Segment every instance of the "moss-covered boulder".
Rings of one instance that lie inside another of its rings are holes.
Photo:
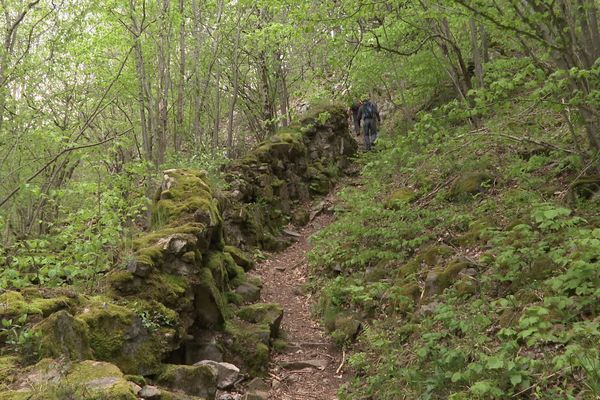
[[[447,288],[451,286],[458,279],[460,272],[473,265],[468,260],[461,258],[452,259],[444,268],[439,267],[434,269],[429,272],[426,279],[425,292],[427,295],[438,294],[443,292]]]
[[[243,320],[255,324],[263,324],[269,327],[272,337],[277,337],[282,319],[284,314],[281,306],[276,304],[260,303],[243,307],[237,311],[237,315]]]
[[[113,363],[126,373],[134,375],[152,375],[160,371],[162,358],[178,345],[176,332],[173,328],[166,326],[161,326],[148,320],[148,314],[136,312],[134,308],[116,305],[102,298],[92,298],[78,316],[89,328],[89,341],[93,354],[96,359]],[[147,319],[142,319],[142,315]]]
[[[59,400],[70,399],[93,400],[137,400],[136,387],[126,380],[122,372],[113,364],[97,361],[88,360],[70,364],[59,360],[43,359],[37,364],[21,372],[12,388],[1,393],[0,400],[18,400],[22,399],[37,400]]]
[[[254,268],[255,263],[251,256],[246,253],[240,249],[234,246],[225,246],[224,251],[230,255],[233,259],[237,265],[241,266],[246,272]]]
[[[71,292],[58,290],[54,291],[34,288],[29,288],[19,292],[10,290],[0,294],[0,319],[15,320],[24,315],[42,317],[46,317],[57,311],[73,307],[78,301],[77,296]]]
[[[269,345],[271,340],[271,331],[268,325],[264,324],[254,324],[238,319],[229,320],[225,330],[230,338],[230,343],[227,347],[228,358],[236,365],[240,366],[244,372],[254,376],[261,376],[266,374],[268,368],[270,353]]]
[[[157,379],[159,384],[168,388],[194,396],[203,397],[209,399],[214,399],[217,388],[217,383],[218,371],[209,365],[167,365]]]
[[[491,174],[485,171],[471,171],[462,173],[454,183],[450,191],[450,199],[460,201],[467,200],[480,193],[484,192],[486,188],[491,184],[493,177]]]
[[[92,352],[89,341],[89,332],[87,324],[81,320],[74,317],[64,309],[53,314],[35,327],[34,332],[39,333],[40,340],[38,353],[41,357],[48,358],[57,358],[62,357],[72,360],[84,360],[92,358]]]

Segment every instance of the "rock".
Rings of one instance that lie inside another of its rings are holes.
[[[302,236],[301,234],[295,231],[287,229],[285,229],[284,228],[283,233],[289,236],[291,236],[295,238],[301,238]]]
[[[179,363],[190,365],[203,360],[210,360],[218,362],[223,362],[223,354],[216,337],[208,332],[207,331],[205,336],[203,337],[184,342],[182,348],[184,352],[183,358],[179,360]]]
[[[464,269],[468,268],[471,264],[468,260],[461,258],[457,258],[448,262],[445,268],[436,268],[428,272],[425,283],[425,293],[429,295],[442,293],[445,289],[449,287],[457,280],[459,275]]]
[[[333,329],[334,333],[333,336],[339,344],[355,341],[362,328],[362,323],[357,317],[351,314],[340,313],[342,314],[337,315],[335,319]]]
[[[160,332],[152,332],[146,327],[136,311],[129,307],[119,306],[109,303],[109,299],[101,297],[90,298],[82,313],[77,315],[89,328],[89,342],[96,359],[113,363],[126,373],[133,375],[151,375],[159,372],[163,355],[174,350],[174,329],[166,328]]]
[[[254,391],[247,393],[244,398],[244,400],[268,400],[269,396],[269,392],[267,391]]]
[[[280,305],[274,304],[262,303],[260,304],[254,304],[240,308],[237,314],[242,320],[252,323],[265,324],[269,326],[272,338],[278,336],[280,324],[283,318],[283,309]]]
[[[244,252],[238,248],[233,246],[225,246],[224,251],[227,253],[229,253],[237,265],[241,266],[245,271],[249,271],[253,268],[255,264],[251,257]]]
[[[41,337],[39,345],[39,355],[42,357],[48,357],[53,358],[64,357],[68,359],[78,361],[92,358],[92,353],[89,342],[88,326],[82,321],[75,318],[64,309],[53,314],[42,322],[34,329],[34,333],[39,333]]]
[[[241,400],[243,399],[243,395],[238,393],[222,393],[217,395],[217,400]]]
[[[194,364],[195,365],[208,365],[216,368],[218,372],[217,377],[217,387],[220,389],[226,389],[232,387],[237,381],[239,377],[240,370],[234,365],[229,363],[223,362],[217,362],[210,360],[204,360]]]
[[[147,400],[156,400],[160,399],[161,395],[161,391],[158,387],[149,385],[147,385],[142,388],[142,390],[137,394],[141,397]]]
[[[164,371],[158,376],[157,381],[159,384],[171,389],[181,391],[193,396],[205,397],[210,399],[214,398],[217,388],[217,380],[218,372],[216,368],[208,365],[196,365],[192,366],[186,365],[167,365]]]
[[[313,359],[309,360],[298,360],[285,362],[281,364],[282,368],[293,370],[298,370],[306,368],[314,368],[319,370],[323,370],[328,366],[328,361],[323,359]]]
[[[248,282],[244,282],[238,286],[235,290],[235,292],[242,297],[244,303],[252,303],[257,302],[260,298],[261,289],[258,287]]]
[[[246,386],[249,392],[250,391],[268,391],[270,388],[269,384],[263,379],[261,378],[256,377],[251,380]]]
[[[75,399],[92,398],[100,400],[137,400],[136,389],[124,377],[123,373],[115,365],[103,362],[87,360],[71,364],[43,358],[38,364],[29,368],[19,377],[19,381],[16,386],[18,391],[26,396],[22,397],[9,397],[1,397],[9,399],[32,398],[38,399],[49,398],[55,399],[54,395],[67,387],[69,388],[70,397]]]

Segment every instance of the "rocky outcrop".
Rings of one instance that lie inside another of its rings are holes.
[[[329,105],[312,108],[299,125],[288,128],[278,133],[243,158],[226,167],[224,177],[230,187],[221,200],[224,220],[225,235],[228,242],[242,248],[259,247],[269,250],[277,250],[286,244],[277,238],[279,228],[290,219],[299,224],[308,222],[308,213],[294,210],[299,204],[307,202],[312,196],[326,194],[331,190],[337,177],[349,165],[349,157],[355,153],[357,148],[356,142],[349,134],[346,115],[343,108]]]
[[[265,373],[272,341],[278,336],[283,310],[275,304],[251,304],[260,298],[261,282],[247,273],[255,263],[243,249],[255,247],[274,249],[286,244],[277,233],[290,219],[305,223],[306,218],[293,210],[316,194],[326,194],[356,148],[355,142],[348,134],[344,109],[326,107],[314,111],[299,126],[281,131],[240,160],[225,168],[224,176],[229,188],[217,194],[209,184],[205,172],[182,169],[165,171],[152,208],[151,230],[133,241],[133,253],[126,265],[109,273],[101,282],[102,295],[87,296],[64,290],[37,290],[9,291],[0,295],[0,317],[12,323],[25,314],[32,324],[27,357],[6,359],[7,370],[13,371],[25,362],[32,364],[26,376],[6,383],[7,389],[0,399],[37,398],[36,384],[30,380],[41,375],[60,386],[68,379],[74,393],[110,393],[116,399],[136,399],[141,391],[157,398],[214,398],[217,389],[235,384],[238,366],[245,374],[258,375]],[[8,340],[11,329],[0,330],[0,339]],[[137,378],[130,383],[124,373]],[[43,391],[40,398],[54,398]],[[22,389],[25,381],[31,390]]]

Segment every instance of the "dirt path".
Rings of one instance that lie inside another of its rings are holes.
[[[269,377],[272,387],[269,394],[269,399],[278,400],[332,400],[337,399],[336,392],[344,380],[343,369],[337,370],[342,362],[342,354],[334,345],[318,322],[311,313],[313,302],[309,295],[303,294],[302,286],[309,278],[306,254],[310,249],[308,238],[332,222],[332,216],[326,212],[318,215],[305,227],[297,231],[300,235],[295,243],[284,251],[275,255],[258,266],[256,272],[262,277],[264,284],[261,296],[261,301],[279,303],[284,309],[284,317],[282,327],[290,346],[284,353],[274,354],[270,366]],[[315,363],[317,367],[285,366],[286,363],[297,363],[307,361]],[[328,197],[325,201],[325,209],[332,201]]]

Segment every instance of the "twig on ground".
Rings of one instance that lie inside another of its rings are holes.
[[[346,357],[345,348],[344,346],[342,349],[342,360],[339,366],[336,371],[336,374],[339,374],[345,362]]]

